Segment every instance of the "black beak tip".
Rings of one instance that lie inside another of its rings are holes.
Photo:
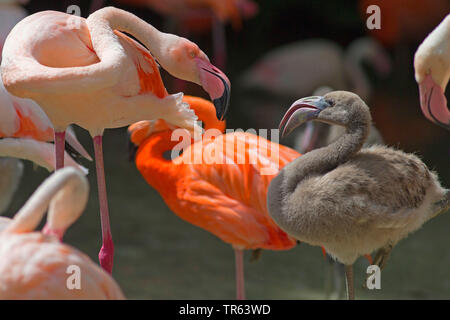
[[[216,116],[218,120],[223,121],[225,118],[226,114],[227,114],[230,101],[230,96],[231,90],[229,84],[220,77],[219,77],[222,81],[224,85],[224,91],[221,97],[218,98],[213,100],[213,103],[215,107],[216,111]]]

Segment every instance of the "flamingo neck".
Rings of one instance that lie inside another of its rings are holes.
[[[310,176],[318,175],[322,175],[334,169],[341,164],[346,162],[356,153],[361,149],[368,136],[369,130],[369,123],[361,124],[357,125],[354,125],[346,127],[346,132],[339,139],[325,147],[308,152],[302,156],[297,158],[292,162],[285,166],[287,180],[286,181],[286,187],[288,192],[292,192],[302,180]]]
[[[154,27],[129,12],[115,8],[109,7],[95,12],[89,16],[87,20],[94,48],[102,61],[107,55],[111,48],[122,50],[116,40],[116,36],[114,30],[125,32],[133,36],[146,46],[149,51],[156,57],[161,57],[163,54],[163,33],[158,30]]]
[[[16,215],[13,220],[7,227],[4,232],[24,233],[33,231],[39,224],[50,205],[49,214],[49,219],[59,219],[56,215],[61,214],[61,211],[55,212],[55,206],[59,209],[64,207],[68,208],[64,213],[65,222],[61,223],[58,229],[58,233],[63,234],[66,229],[80,216],[87,202],[88,192],[88,184],[82,173],[76,169],[72,168],[64,168],[57,171],[43,182]]]
[[[140,145],[136,155],[136,166],[147,182],[150,185],[163,195],[174,191],[174,187],[181,175],[178,173],[183,169],[183,164],[174,164],[173,161],[165,157],[179,142],[177,141],[171,141],[171,135],[172,131],[168,130],[167,130],[153,134],[149,137]]]

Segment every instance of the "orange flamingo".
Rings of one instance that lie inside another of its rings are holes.
[[[131,141],[137,149],[135,160],[137,168],[148,183],[158,191],[170,209],[183,220],[211,232],[225,242],[233,246],[235,252],[236,270],[237,299],[245,299],[244,288],[243,249],[260,249],[283,250],[291,249],[297,242],[280,229],[269,217],[266,204],[267,187],[278,170],[273,170],[270,174],[264,175],[262,169],[267,168],[277,168],[282,167],[300,155],[294,150],[272,142],[253,134],[241,132],[221,134],[225,128],[225,122],[217,120],[214,115],[214,106],[209,102],[200,98],[184,96],[184,101],[189,103],[198,116],[204,123],[206,132],[202,139],[186,147],[181,155],[173,160],[166,160],[162,154],[171,149],[179,142],[171,140],[172,130],[162,121],[141,121],[130,126],[128,130]],[[211,156],[223,161],[221,165],[219,161],[211,161]]]
[[[88,130],[93,136],[102,231],[102,247],[99,254],[100,263],[107,271],[112,272],[114,248],[110,226],[103,158],[102,140],[104,129],[121,127],[143,119],[164,119],[171,123],[193,130],[196,118],[193,112],[181,101],[182,93],[168,95],[162,82],[158,67],[150,52],[167,71],[174,76],[201,85],[209,94],[217,109],[217,117],[222,118],[225,114],[229,99],[230,83],[227,77],[209,62],[209,58],[197,45],[184,38],[162,32],[130,13],[113,7],[108,7],[95,12],[86,19],[54,11],[39,12],[24,19],[11,31],[5,43],[2,64],[2,76],[5,86],[10,93],[23,98],[31,98],[40,104],[55,127],[56,161],[57,168],[63,167],[64,161],[62,155],[67,125],[74,123]],[[144,44],[147,48],[123,34],[119,30],[133,35]]]
[[[31,232],[37,227],[48,207],[48,223],[61,234],[81,215],[87,203],[89,186],[87,180],[79,170],[69,167],[58,171],[44,181],[12,220],[5,218],[0,218],[0,299],[124,299],[121,289],[113,279],[87,256],[73,247],[60,243],[57,237],[39,232]],[[74,283],[70,283],[71,272],[76,272],[78,267],[79,281],[74,278]]]

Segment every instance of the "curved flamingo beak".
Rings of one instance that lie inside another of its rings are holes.
[[[216,109],[216,116],[218,120],[224,120],[224,118],[228,109],[230,99],[231,85],[229,80],[225,74],[220,70],[214,66],[208,61],[200,58],[196,58],[196,61],[199,72],[201,85],[204,89],[209,95]]]
[[[330,104],[326,102],[324,98],[320,96],[313,96],[309,97],[303,98],[294,102],[288,110],[281,121],[279,127],[279,131],[284,127],[282,133],[282,137],[286,136],[303,123],[316,119],[321,111],[330,106]]]
[[[425,79],[419,84],[420,100],[421,108],[424,115],[431,121],[435,123],[448,130],[450,130],[450,112],[447,107],[447,101],[443,90],[440,85],[436,84],[430,74],[425,77]]]

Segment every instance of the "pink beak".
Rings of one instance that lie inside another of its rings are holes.
[[[216,109],[216,115],[218,120],[223,120],[226,113],[228,109],[230,99],[231,85],[229,80],[225,74],[220,70],[214,66],[208,61],[200,58],[196,58],[196,62],[199,70],[201,85],[208,94],[213,102]]]
[[[431,76],[432,75],[427,75],[423,81],[419,84],[420,100],[421,108],[424,115],[431,121],[439,125],[448,130],[450,130],[450,112],[447,107],[447,102],[446,98],[442,89],[439,85],[435,83]]]

